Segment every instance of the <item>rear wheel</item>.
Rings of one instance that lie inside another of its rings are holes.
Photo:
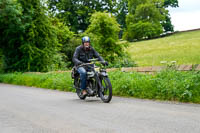
[[[82,94],[82,90],[80,88],[80,77],[79,76],[75,79],[76,81],[75,82],[76,92],[78,96],[81,100],[84,100],[86,97],[87,96]]]
[[[112,86],[110,81],[108,77],[104,77],[101,79],[101,83],[102,87],[100,88],[100,92],[99,93],[102,101],[106,103],[110,102],[112,98]]]
[[[81,100],[85,100],[86,97],[87,96],[82,94],[82,90],[80,89],[76,89],[76,92],[78,96]]]

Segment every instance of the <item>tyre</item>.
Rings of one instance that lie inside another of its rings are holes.
[[[78,96],[81,100],[85,100],[86,96],[87,95],[83,95],[81,89],[76,89],[76,92]]]
[[[82,94],[82,90],[80,88],[80,77],[78,77],[80,76],[76,77],[74,83],[75,81],[74,85],[75,83],[76,92],[78,96],[81,100],[84,100],[86,97],[87,96]]]
[[[100,92],[99,92],[101,100],[106,103],[109,103],[111,101],[112,97],[112,86],[110,81],[108,77],[104,77],[101,79],[101,83],[102,87],[100,87]]]

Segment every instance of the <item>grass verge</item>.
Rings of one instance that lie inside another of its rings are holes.
[[[109,72],[109,76],[113,87],[113,95],[120,96],[125,96],[146,99],[165,100],[185,102],[200,103],[200,72],[183,72],[172,70],[164,70],[163,72],[157,73],[153,75],[130,72],[129,73],[118,71],[113,72]],[[18,73],[4,74],[0,74],[0,82],[19,85],[31,86],[43,88],[55,89],[63,91],[71,91],[76,92],[73,88],[71,76],[70,72],[58,73],[55,72],[51,73],[36,74],[32,73]]]
[[[72,81],[70,73],[68,72],[58,73],[54,72],[52,73],[16,73],[4,74],[0,74],[0,82],[5,83],[19,85],[32,86],[42,88],[52,89],[56,90],[65,91],[72,91],[74,90],[72,85]]]

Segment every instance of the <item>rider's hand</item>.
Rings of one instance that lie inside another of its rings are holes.
[[[108,62],[106,61],[105,61],[101,63],[105,66],[108,66]]]
[[[84,63],[81,62],[78,62],[77,64],[78,66]]]

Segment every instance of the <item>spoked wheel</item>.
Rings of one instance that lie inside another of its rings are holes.
[[[106,103],[110,102],[112,98],[112,86],[110,81],[108,77],[103,77],[101,80],[102,87],[100,89],[100,94],[99,92],[102,101]]]
[[[82,94],[82,90],[80,89],[76,89],[76,92],[78,96],[81,100],[85,100],[86,97],[87,96]]]
[[[84,100],[86,97],[87,96],[82,94],[82,90],[80,88],[80,77],[78,77],[74,80],[77,80],[75,82],[76,92],[78,96],[81,100]]]

